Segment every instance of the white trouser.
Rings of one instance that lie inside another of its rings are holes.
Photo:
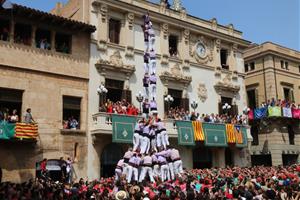
[[[150,50],[154,49],[155,41],[155,36],[153,37],[154,36],[149,36],[149,48]]]
[[[153,98],[156,99],[156,84],[150,84],[150,97],[151,101]]]
[[[154,164],[153,171],[155,177],[161,176],[160,175],[160,168],[158,164],[156,164],[155,166]]]
[[[148,173],[151,182],[155,182],[153,176],[153,172],[151,167],[149,167],[143,166],[141,170],[140,176],[139,178],[139,182],[142,182],[145,178]]]
[[[159,149],[162,145],[162,134],[160,133],[156,135],[156,144]]]
[[[138,169],[134,167],[130,166],[129,167],[127,179],[127,183],[130,183],[132,178],[133,175],[134,177],[133,176],[134,180],[134,181],[138,181]]]
[[[168,179],[169,181],[170,179],[169,167],[168,164],[164,164],[166,165],[162,165],[161,168],[161,172],[160,176],[161,174],[161,179],[163,182]]]
[[[174,180],[175,179],[174,168],[173,163],[171,162],[168,163],[171,179]]]
[[[174,172],[175,174],[179,174],[183,172],[182,161],[180,160],[178,160],[173,163],[174,167]]]
[[[143,136],[140,144],[141,151],[139,152],[142,154],[148,153],[150,148],[150,141],[148,137]]]
[[[149,48],[149,42],[148,41],[144,41],[145,51],[146,52],[148,52]]]
[[[122,174],[123,175],[127,176],[126,177],[127,179],[128,175],[129,169],[130,166],[126,163],[124,163]]]
[[[115,180],[119,180],[121,178],[122,174],[122,170],[117,168],[116,170],[115,168]]]
[[[150,58],[150,64],[149,62],[150,68],[150,74],[154,74],[152,73],[156,74],[156,59],[151,60]]]
[[[140,142],[140,135],[138,133],[134,133],[133,136],[133,151],[136,151],[138,149]]]
[[[157,153],[156,143],[156,139],[154,138],[152,139],[151,140],[151,150],[155,150]]]
[[[144,93],[149,100],[149,87],[144,87]]]
[[[162,137],[162,144],[164,148],[165,150],[166,148],[169,144],[169,140],[168,135],[166,131],[162,131],[161,133]]]
[[[144,69],[145,73],[149,73],[149,64],[148,63],[144,63]]]

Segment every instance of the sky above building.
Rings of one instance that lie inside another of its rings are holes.
[[[219,0],[182,0],[182,4],[187,10],[188,14],[208,20],[216,18],[219,24],[226,25],[232,23],[236,29],[242,31],[244,39],[260,44],[264,42],[269,41],[300,51],[300,0]],[[11,2],[46,11],[48,11],[55,7],[55,3],[59,0],[10,0]],[[60,0],[61,2],[66,3],[68,0]],[[159,2],[159,0],[150,0],[154,2]],[[168,1],[172,4],[172,0]]]

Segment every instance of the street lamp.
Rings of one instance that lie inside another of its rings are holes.
[[[196,110],[198,106],[198,102],[196,101],[195,100],[194,98],[191,103],[191,107],[193,108],[195,114],[195,108]]]
[[[99,102],[100,105],[98,106],[102,106],[104,98],[106,95],[108,91],[105,87],[105,86],[101,84],[97,89],[97,92],[99,96],[100,97]]]
[[[174,101],[174,99],[171,95],[167,95],[164,99],[167,104],[168,111],[167,109],[168,112],[170,108],[170,104]]]
[[[225,112],[228,116],[228,112],[231,108],[231,105],[230,105],[227,103],[225,103],[222,107],[222,108]]]
[[[144,97],[145,96],[143,96],[141,91],[140,90],[138,94],[136,94],[136,99],[139,103],[139,112],[140,116],[142,114],[141,105],[142,101],[143,103]]]

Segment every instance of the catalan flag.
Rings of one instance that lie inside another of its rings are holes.
[[[243,144],[243,134],[240,126],[235,126],[235,132],[236,140],[237,144]]]
[[[194,133],[194,137],[195,141],[204,141],[205,139],[204,130],[203,132],[202,122],[198,121],[194,121],[192,122]]]
[[[226,129],[227,139],[227,143],[230,143],[231,144],[236,142],[235,131],[234,124],[226,124]]]
[[[15,137],[21,139],[36,139],[38,136],[38,125],[36,124],[19,123],[18,123],[16,123],[15,132]]]

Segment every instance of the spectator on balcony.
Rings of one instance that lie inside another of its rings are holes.
[[[36,123],[32,116],[31,112],[31,108],[29,108],[26,110],[24,122],[28,124]]]
[[[45,38],[41,39],[41,40],[39,44],[39,48],[41,49],[50,50],[50,44],[48,42],[46,38]]]
[[[69,128],[72,130],[76,130],[78,128],[78,124],[79,125],[77,120],[76,120],[72,115],[70,119],[69,117]]]
[[[1,34],[0,35],[0,40],[7,41],[9,40],[9,32],[7,27],[4,27],[2,30]]]
[[[13,115],[9,116],[8,122],[9,120],[9,123],[17,123],[19,120],[19,116],[17,115],[17,111],[18,110],[14,109],[12,114]]]

